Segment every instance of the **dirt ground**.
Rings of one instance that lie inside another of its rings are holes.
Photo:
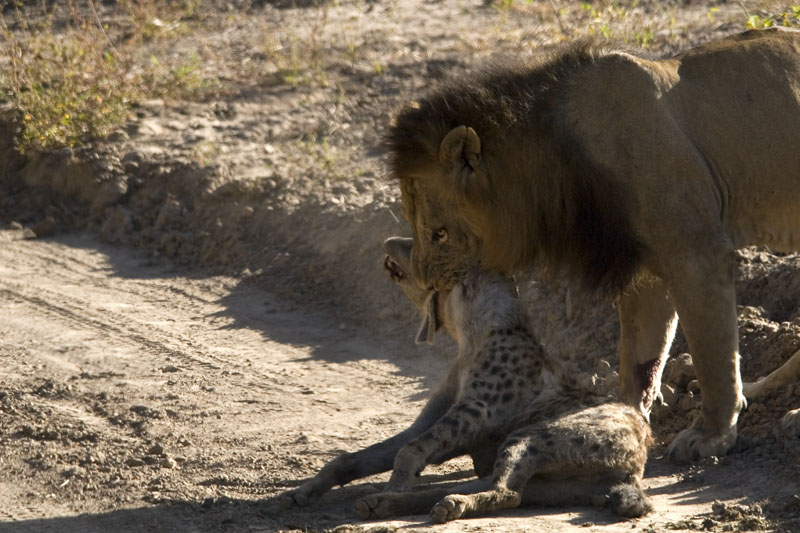
[[[0,257],[0,532],[213,531],[688,531],[800,531],[800,442],[775,430],[785,410],[800,406],[800,385],[790,386],[752,404],[740,419],[740,441],[730,455],[688,467],[668,464],[662,457],[666,443],[690,421],[700,400],[680,335],[665,375],[665,403],[652,416],[656,439],[645,477],[656,511],[641,520],[618,522],[606,511],[589,508],[525,509],[433,527],[422,515],[386,522],[360,522],[350,508],[356,497],[379,489],[383,475],[335,489],[310,509],[285,511],[273,500],[343,451],[353,451],[398,432],[409,424],[446,368],[455,347],[440,338],[434,348],[413,346],[416,314],[381,270],[380,242],[390,235],[407,234],[395,184],[386,177],[379,139],[395,108],[419,95],[435,79],[506,53],[531,54],[576,38],[612,32],[627,47],[641,46],[645,28],[651,32],[646,55],[664,55],[745,28],[744,7],[759,13],[756,2],[638,2],[623,13],[602,9],[596,15],[572,2],[503,3],[400,0],[304,6],[260,5],[247,10],[234,2],[193,32],[171,42],[177,53],[192,48],[220,85],[200,101],[142,101],[111,139],[78,148],[22,158],[13,151],[14,117],[0,122]],[[800,257],[751,248],[740,253],[739,299],[743,373],[749,381],[770,372],[800,349]],[[587,299],[564,286],[540,284],[533,277],[519,281],[538,335],[550,351],[575,361],[588,385],[615,391],[617,320],[611,303]],[[298,82],[274,61],[275,49],[291,41],[307,43],[311,31],[326,61]],[[452,482],[471,475],[469,461],[458,460],[424,471],[422,483]]]

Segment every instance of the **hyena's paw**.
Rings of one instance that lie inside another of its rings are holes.
[[[286,509],[297,507],[305,507],[315,502],[319,497],[306,484],[296,489],[289,491],[279,496],[279,502],[281,506]]]
[[[698,460],[702,458],[714,456],[723,456],[732,448],[736,441],[736,426],[732,427],[722,434],[708,435],[697,429],[691,428],[681,431],[675,438],[669,446],[667,452],[668,457],[672,462],[685,463]]]
[[[613,511],[618,515],[627,518],[637,518],[643,516],[652,510],[652,506],[648,498],[640,487],[630,484],[624,484],[612,487],[609,493],[609,504]]]
[[[402,493],[381,492],[383,493],[372,494],[359,499],[354,505],[357,515],[362,519],[385,518],[402,514],[403,504],[403,500],[406,495]]]
[[[471,505],[469,505],[471,496],[465,495],[452,494],[445,497],[440,501],[434,505],[430,512],[431,520],[436,523],[441,523],[463,517]]]

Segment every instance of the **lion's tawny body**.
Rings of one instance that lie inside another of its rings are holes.
[[[465,266],[479,259],[484,267],[509,273],[537,266],[544,274],[572,277],[587,287],[617,296],[621,330],[619,347],[621,388],[624,398],[648,415],[660,385],[660,377],[679,317],[696,367],[703,399],[700,415],[672,444],[668,453],[676,460],[723,454],[735,443],[737,415],[744,404],[739,366],[735,289],[735,248],[759,243],[784,251],[800,249],[800,54],[800,31],[774,29],[748,32],[695,48],[672,58],[654,62],[629,54],[582,46],[534,64],[496,67],[482,74],[463,76],[400,113],[389,135],[393,169],[401,184],[404,212],[414,231],[414,271],[423,284],[444,288],[461,277]]]

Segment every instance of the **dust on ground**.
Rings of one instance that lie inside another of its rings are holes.
[[[446,367],[454,348],[448,342],[429,350],[412,345],[416,314],[381,270],[380,242],[389,235],[406,234],[395,184],[384,176],[380,138],[395,109],[418,96],[434,80],[505,53],[532,54],[574,38],[611,31],[634,47],[650,39],[647,55],[666,54],[743,29],[743,8],[757,3],[639,2],[623,16],[564,2],[501,3],[396,1],[352,2],[300,7],[261,5],[246,11],[221,9],[215,21],[172,43],[178,51],[193,48],[221,85],[203,100],[139,102],[126,123],[107,141],[22,159],[12,151],[14,120],[4,119],[0,147],[0,237],[0,467],[0,531],[369,531],[418,530],[444,531],[799,530],[798,444],[773,431],[786,409],[798,406],[799,386],[786,387],[751,405],[740,419],[741,443],[729,456],[689,467],[668,465],[661,457],[669,439],[688,424],[700,400],[680,337],[666,373],[665,401],[652,420],[657,438],[645,476],[656,511],[640,520],[620,522],[595,508],[524,509],[432,527],[422,515],[388,522],[358,522],[350,508],[355,497],[378,489],[383,475],[335,489],[312,508],[285,512],[271,499],[308,477],[340,452],[355,450],[398,432],[409,424]],[[739,298],[743,372],[747,380],[767,374],[799,349],[800,258],[747,249],[740,254]],[[617,319],[610,303],[588,300],[560,285],[543,285],[530,279],[519,282],[538,334],[549,350],[578,362],[587,385],[615,391]],[[327,53],[325,66],[298,80],[271,61],[277,45],[293,37],[305,43],[312,30]],[[458,460],[426,471],[421,482],[452,481],[471,475],[468,461]]]

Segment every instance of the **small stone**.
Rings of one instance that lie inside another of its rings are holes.
[[[61,475],[66,478],[85,476],[86,472],[85,468],[78,466],[71,466],[61,471]]]
[[[664,405],[671,406],[674,404],[676,397],[675,389],[670,385],[662,382],[661,391],[661,398]]]
[[[684,353],[668,361],[664,374],[664,380],[678,389],[682,389],[690,381],[695,379],[695,372],[692,361],[691,354]]]
[[[12,221],[8,226],[9,229],[19,231],[23,230],[23,225],[20,223],[16,221]]]
[[[164,448],[160,443],[156,443],[148,450],[148,454],[153,455],[161,455],[165,452]]]
[[[129,135],[123,130],[119,130],[112,132],[108,137],[109,142],[123,142],[129,140]]]
[[[160,463],[159,463],[161,467],[165,468],[172,469],[177,467],[177,463],[175,459],[172,458],[167,456],[161,459]]]
[[[687,394],[683,396],[679,404],[680,408],[685,411],[691,411],[697,406],[698,402],[693,393],[687,391]]]
[[[57,224],[55,220],[52,216],[48,216],[43,220],[36,224],[32,229],[33,233],[35,233],[36,237],[46,237],[51,236],[55,234],[57,229]]]
[[[144,466],[145,462],[143,460],[136,458],[130,458],[125,461],[126,465],[130,467],[139,467]]]

